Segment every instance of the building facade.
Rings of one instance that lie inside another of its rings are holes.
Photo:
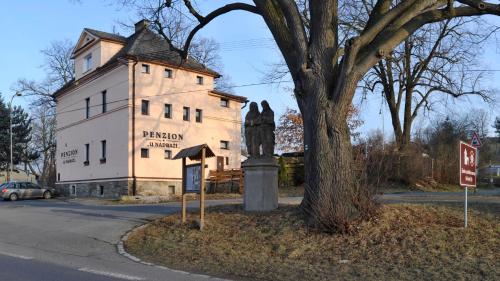
[[[72,55],[75,62],[75,79],[54,93],[57,104],[57,189],[62,195],[88,197],[117,197],[123,195],[160,195],[181,193],[181,160],[170,160],[183,148],[206,143],[218,156],[207,160],[208,170],[240,168],[241,118],[241,106],[246,103],[246,98],[214,90],[214,80],[221,75],[191,59],[184,60],[175,52],[170,50],[168,43],[149,29],[147,20],[136,23],[135,33],[128,37],[84,28]]]

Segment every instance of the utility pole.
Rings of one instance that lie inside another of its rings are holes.
[[[13,173],[13,134],[12,111],[12,104],[14,97],[18,96],[22,96],[23,95],[19,92],[16,92],[11,98],[9,105],[9,110],[10,130],[10,171],[8,174],[8,180],[6,181],[11,181],[11,177]]]

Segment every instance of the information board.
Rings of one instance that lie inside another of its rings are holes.
[[[201,188],[201,164],[194,164],[192,165],[187,165],[186,168],[186,193],[199,193]]]

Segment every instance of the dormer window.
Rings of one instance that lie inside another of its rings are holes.
[[[84,57],[84,61],[83,70],[84,73],[91,70],[92,66],[92,53],[89,53],[88,55]]]

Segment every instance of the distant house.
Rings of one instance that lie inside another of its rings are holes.
[[[73,52],[75,64],[75,79],[54,93],[57,104],[57,175],[56,188],[62,195],[79,196],[117,197],[121,195],[176,194],[181,193],[181,161],[171,159],[183,148],[206,143],[218,156],[207,160],[208,170],[240,168],[241,118],[241,107],[247,98],[214,90],[214,81],[221,75],[192,59],[183,60],[178,53],[172,51],[168,42],[148,28],[148,22],[143,20],[135,24],[135,32],[128,37],[86,28],[82,32]]]
[[[36,182],[36,176],[28,172],[22,171],[23,170],[14,169],[11,175],[11,180],[14,181],[21,181]],[[3,183],[7,181],[8,175],[8,171],[4,170],[0,170],[0,183]]]

